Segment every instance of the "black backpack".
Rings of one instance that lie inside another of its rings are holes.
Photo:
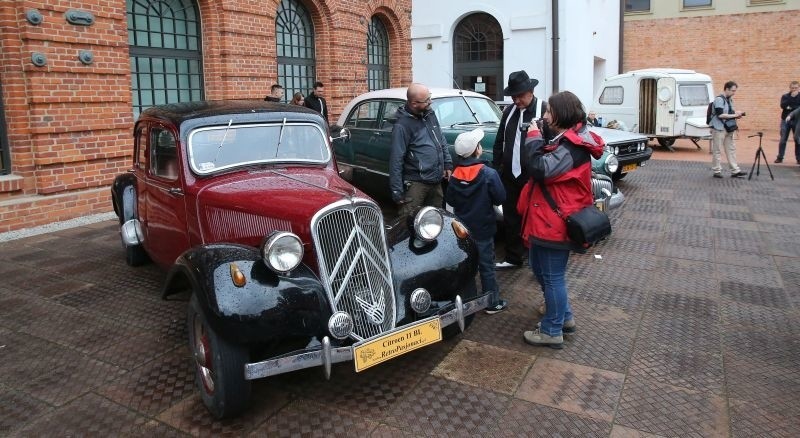
[[[706,121],[706,125],[710,125],[712,119],[715,114],[714,103],[715,99],[708,104],[707,108]],[[718,96],[724,99],[725,99],[723,95]]]

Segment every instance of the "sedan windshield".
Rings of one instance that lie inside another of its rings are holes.
[[[432,102],[432,107],[442,126],[449,126],[465,124],[499,123],[501,112],[495,103],[487,98],[473,97],[466,97],[466,103],[464,97],[458,96],[435,98]]]
[[[199,174],[207,174],[229,168],[264,163],[303,162],[323,163],[329,161],[330,155],[325,134],[317,125],[306,123],[284,123],[250,125],[226,125],[202,128],[192,131],[188,140],[190,164],[193,171]]]

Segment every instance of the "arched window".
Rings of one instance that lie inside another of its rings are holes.
[[[502,79],[503,41],[502,30],[496,19],[487,13],[474,13],[464,18],[455,29],[453,49],[454,61],[454,73],[458,82],[462,88],[480,92],[496,100],[502,100]]]
[[[368,65],[367,69],[368,91],[389,88],[389,43],[388,34],[384,25],[379,18],[373,16],[368,29],[367,51]]]
[[[138,117],[142,110],[153,105],[200,100],[204,99],[199,14],[194,0],[126,0],[127,21],[129,41],[129,49],[132,77],[132,96],[134,117]]]
[[[308,12],[298,0],[282,0],[278,8],[276,19],[276,38],[278,77],[278,83],[284,87],[285,93],[284,100],[289,100],[295,92],[301,92],[307,96],[315,81],[315,55],[314,28]]]

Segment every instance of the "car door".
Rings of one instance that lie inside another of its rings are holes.
[[[181,158],[176,133],[163,124],[152,124],[149,129],[147,158],[148,158],[146,177],[143,192],[139,195],[140,203],[146,206],[143,218],[143,232],[145,236],[145,246],[150,257],[158,264],[164,266],[172,265],[177,257],[189,247],[186,223],[186,210],[183,184]]]

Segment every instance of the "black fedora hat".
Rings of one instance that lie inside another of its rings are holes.
[[[504,95],[513,96],[528,91],[532,91],[539,81],[536,79],[530,79],[527,73],[524,70],[513,72],[509,75],[508,85],[504,90]]]

